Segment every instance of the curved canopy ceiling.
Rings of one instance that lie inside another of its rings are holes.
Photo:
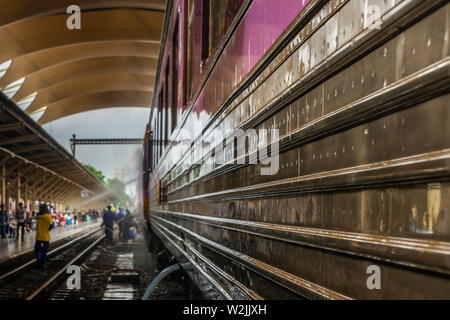
[[[12,100],[25,108],[26,113],[31,114],[45,110],[39,121],[42,124],[76,113],[103,108],[118,107],[149,107],[152,95],[164,17],[165,0],[79,0],[75,2],[81,9],[81,30],[69,30],[65,23],[71,15],[66,13],[68,7],[74,3],[70,0],[40,0],[37,6],[34,0],[0,0],[0,64],[11,60],[9,68],[0,80],[0,88],[4,89],[12,83],[25,79],[19,90],[13,95]]]

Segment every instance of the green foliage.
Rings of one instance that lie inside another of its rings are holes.
[[[100,171],[96,169],[92,166],[87,164],[84,164],[85,168],[91,172],[93,174],[105,185],[105,175]]]
[[[130,205],[132,205],[132,201],[131,197],[127,194],[126,190],[126,186],[124,182],[117,178],[112,178],[114,179],[107,179],[106,184],[105,184],[107,188],[113,192],[119,199],[119,201],[117,205],[122,208],[126,208],[126,204],[128,201]]]
[[[128,201],[131,207],[132,201],[131,197],[127,194],[126,190],[126,186],[124,182],[117,178],[110,179],[106,179],[105,175],[101,171],[96,169],[90,165],[84,164],[85,167],[93,174],[110,190],[119,198],[119,202],[115,205],[122,208],[126,208],[126,204]]]

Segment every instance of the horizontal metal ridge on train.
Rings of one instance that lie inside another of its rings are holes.
[[[289,225],[282,225],[260,222],[229,219],[193,214],[164,211],[157,211],[155,215],[161,218],[173,216],[183,219],[252,234],[260,236],[322,249],[335,251],[347,254],[364,256],[372,258],[382,257],[394,263],[440,273],[450,274],[449,260],[450,244],[446,242],[381,236],[377,235],[346,232],[312,228],[308,228]]]
[[[269,279],[276,282],[290,290],[294,291],[296,293],[307,295],[311,298],[345,299],[349,299],[349,297],[344,296],[320,286],[279,269],[241,253],[223,246],[216,242],[212,241],[178,225],[168,221],[164,221],[165,223],[170,225],[197,239],[209,247],[210,247],[231,259],[237,261],[241,264],[254,270]],[[169,231],[160,224],[157,224],[159,228]]]

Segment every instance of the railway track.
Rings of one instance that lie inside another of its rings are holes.
[[[70,265],[80,265],[82,260],[105,238],[101,228],[90,232],[52,250],[48,254],[48,261],[45,269],[41,269],[37,268],[35,259],[23,263],[0,275],[0,300],[37,300],[44,299],[50,295],[53,289],[62,290],[60,284],[67,274],[66,271]]]

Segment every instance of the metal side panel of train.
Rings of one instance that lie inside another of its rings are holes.
[[[284,1],[264,0],[228,1],[220,9],[208,7],[203,0],[169,1],[144,159],[144,192],[148,201],[146,217],[152,231],[180,262],[190,261],[195,267],[189,274],[208,299],[450,299],[450,65],[449,52],[450,30],[450,4],[441,0],[323,0]],[[224,11],[226,19],[214,19],[214,13]]]

